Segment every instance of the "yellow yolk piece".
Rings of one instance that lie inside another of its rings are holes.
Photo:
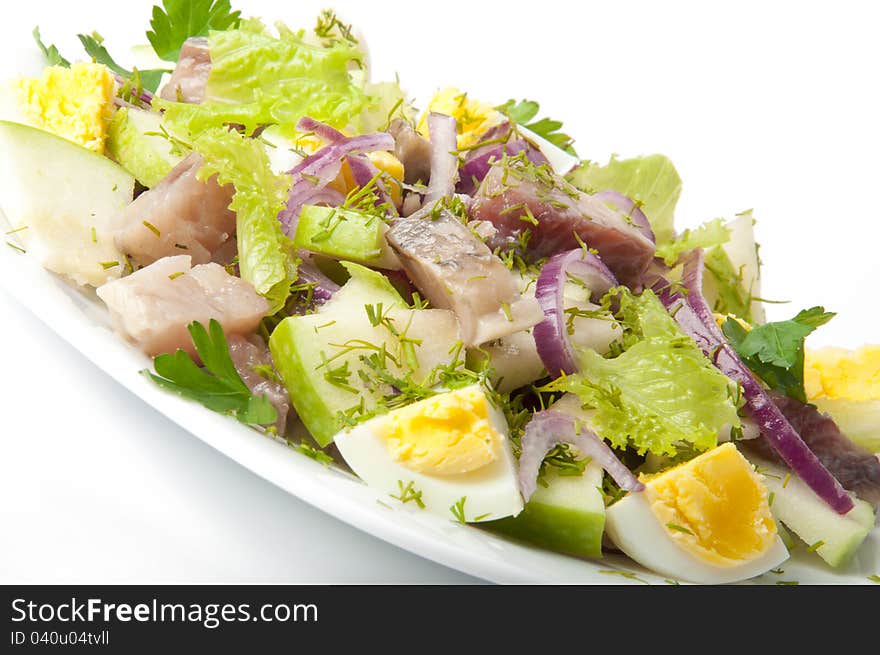
[[[865,345],[854,351],[837,348],[825,348],[814,350],[808,350],[805,354],[805,388],[808,399],[813,400],[821,397],[859,401],[880,400],[880,345]]]
[[[383,440],[390,455],[395,461],[411,470],[426,474],[443,475],[456,475],[476,470],[489,464],[497,458],[501,437],[491,423],[488,402],[484,393],[477,388],[469,387],[422,400],[395,411],[377,425],[377,435]]]
[[[47,67],[40,78],[24,78],[18,81],[17,87],[19,104],[25,117],[35,126],[67,139],[99,154],[103,153],[107,126],[114,110],[115,78],[108,68],[100,64],[76,62],[68,68],[57,66]]]
[[[396,205],[402,200],[402,185],[404,177],[404,168],[400,160],[390,153],[381,151],[367,153],[368,160],[380,171],[385,174],[380,178],[391,199]],[[358,187],[355,181],[347,162],[344,161],[339,174],[328,186],[345,196]]]
[[[418,131],[426,138],[430,138],[427,123],[427,117],[430,112],[436,112],[452,116],[456,121],[458,131],[457,144],[459,149],[470,147],[477,143],[482,135],[491,128],[502,123],[505,119],[504,115],[489,104],[470,99],[467,95],[456,88],[447,88],[439,91],[430,102],[418,125]]]
[[[777,534],[776,525],[770,511],[766,489],[752,466],[730,442],[702,454],[692,460],[656,475],[639,476],[646,486],[645,496],[659,521],[678,545],[702,560],[717,565],[728,566],[750,560],[760,555],[773,545]]]
[[[722,314],[715,312],[713,315],[718,326],[721,328],[728,318],[735,321],[747,332],[753,329],[751,324],[733,314]]]

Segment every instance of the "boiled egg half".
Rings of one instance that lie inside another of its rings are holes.
[[[748,579],[774,568],[787,559],[789,554],[777,532],[777,528],[769,507],[767,490],[752,466],[730,442],[702,454],[685,463],[658,474],[639,476],[646,488],[643,492],[630,494],[606,509],[606,530],[613,543],[634,560],[659,573],[695,583],[720,584]]]
[[[505,417],[478,384],[438,394],[369,420],[351,430],[338,433],[334,441],[346,463],[369,486],[402,503],[462,522],[481,522],[515,515],[523,510],[523,502],[518,486],[515,457],[512,452]]]

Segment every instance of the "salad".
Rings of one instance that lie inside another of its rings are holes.
[[[141,65],[127,70],[111,56],[99,35],[79,35],[85,54],[74,62],[34,29],[34,40],[47,61],[41,76],[8,81],[0,98],[0,207],[9,223],[6,245],[101,299],[121,336],[153,359],[148,379],[323,463],[348,469],[398,510],[430,513],[554,551],[593,560],[615,551],[672,580],[714,584],[745,580],[779,568],[798,547],[834,569],[852,561],[873,529],[880,496],[880,347],[808,350],[804,339],[835,316],[818,304],[773,323],[766,320],[754,219],[749,212],[679,232],[673,220],[682,183],[671,160],[658,154],[599,163],[582,158],[561,122],[542,116],[538,102],[482,98],[448,87],[417,107],[397,80],[373,81],[364,37],[328,9],[310,27],[297,29],[244,16],[227,1],[164,0],[154,9],[145,44],[132,48]]]

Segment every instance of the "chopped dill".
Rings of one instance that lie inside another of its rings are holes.
[[[465,509],[466,496],[463,496],[455,503],[449,508],[454,517],[459,523],[466,524]]]
[[[422,492],[418,490],[414,487],[414,481],[409,481],[405,486],[402,480],[398,480],[399,495],[390,494],[390,496],[404,504],[411,502],[414,502],[419,509],[424,509],[425,505],[422,499]]]
[[[159,229],[154,225],[150,222],[146,220],[142,221],[142,223],[145,227],[153,233],[157,238],[161,238],[161,233]]]
[[[694,536],[693,531],[683,526],[671,522],[666,524],[666,527],[671,530],[680,532]]]
[[[628,579],[633,580],[640,582],[644,584],[650,584],[649,582],[639,577],[633,572],[623,571],[611,569],[605,569],[597,571],[601,574],[610,575],[617,575]]]

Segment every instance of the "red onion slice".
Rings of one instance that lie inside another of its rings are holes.
[[[323,204],[340,205],[344,200],[338,192],[326,188],[340,173],[343,158],[358,153],[394,149],[394,139],[387,132],[353,137],[344,137],[325,147],[305,159],[290,171],[294,181],[290,191],[286,207],[278,216],[287,235],[291,236],[295,233],[297,219],[302,206],[306,204]],[[328,202],[327,198],[332,198],[333,202]]]
[[[814,492],[839,514],[847,514],[854,506],[852,498],[809,448],[772,400],[760,383],[727,342],[702,294],[703,252],[699,248],[685,258],[682,286],[687,290],[686,294],[679,292],[664,278],[654,284],[654,292],[685,332],[693,338],[704,353],[720,371],[742,386],[747,410],[759,428],[762,435],[781,458]]]
[[[151,107],[155,96],[153,93],[145,89],[141,88],[139,93],[134,93],[135,89],[132,87],[132,97],[136,98],[147,107]],[[121,88],[129,81],[118,74],[114,74],[117,85]]]
[[[606,203],[611,205],[631,220],[634,225],[652,242],[656,243],[656,238],[650,223],[647,217],[638,205],[630,198],[614,190],[605,190],[593,194],[594,197]]]
[[[588,456],[608,473],[622,490],[636,492],[644,491],[644,486],[601,439],[591,430],[568,414],[558,410],[549,409],[536,413],[526,427],[522,440],[522,449],[518,466],[518,476],[521,491],[526,503],[535,491],[541,463],[546,455],[557,443],[568,443],[575,447],[582,456]]]
[[[504,143],[493,144],[474,150],[465,160],[460,170],[460,179],[457,185],[457,189],[460,193],[473,194],[479,185],[485,178],[494,163],[501,161],[505,154],[509,157],[514,157],[524,152],[529,161],[538,166],[550,163],[545,156],[524,139],[518,139]]]
[[[575,372],[577,368],[574,351],[568,336],[564,303],[564,287],[569,275],[581,280],[591,293],[591,301],[599,300],[608,290],[618,285],[615,277],[598,256],[579,248],[552,256],[542,268],[537,281],[535,295],[545,315],[545,319],[535,327],[533,333],[538,353],[549,374],[554,377]]]
[[[297,269],[298,276],[296,282],[297,285],[301,285],[308,284],[312,285],[312,293],[311,298],[313,304],[322,305],[331,299],[334,293],[340,289],[340,286],[334,282],[320,271],[311,259],[304,255],[300,264]]]
[[[342,140],[346,138],[344,134],[338,130],[327,124],[306,116],[301,118],[296,125],[296,131],[304,133],[313,133],[327,143],[334,143]]]
[[[457,133],[456,120],[451,116],[431,111],[427,120],[430,137],[431,153],[431,171],[428,189],[424,200],[423,207],[432,206],[435,202],[444,197],[451,197],[455,190],[456,177],[458,168],[457,145]]]

